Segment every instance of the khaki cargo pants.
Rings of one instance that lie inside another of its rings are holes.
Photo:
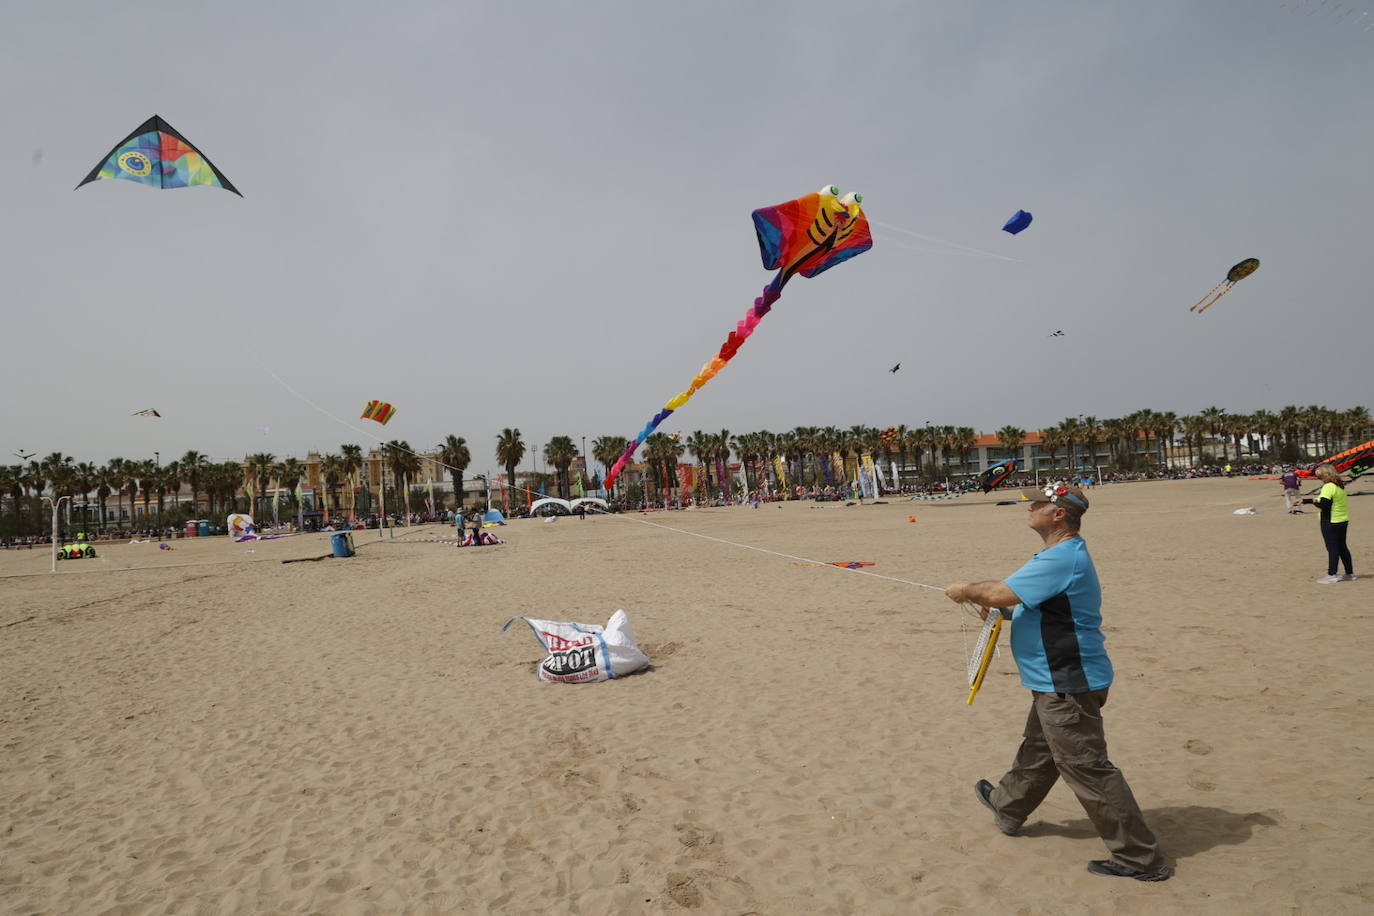
[[[1032,692],[1033,698],[1021,745],[1012,766],[989,796],[998,813],[1019,826],[1041,803],[1060,776],[1076,796],[1116,862],[1141,871],[1153,872],[1165,864],[1156,838],[1150,830],[1122,772],[1109,762],[1101,710],[1107,699],[1107,689],[1075,694]]]

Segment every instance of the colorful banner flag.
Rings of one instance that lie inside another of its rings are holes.
[[[878,495],[876,483],[876,468],[870,455],[863,455],[862,460],[862,466],[859,471],[858,477],[862,494],[866,497],[876,499]]]

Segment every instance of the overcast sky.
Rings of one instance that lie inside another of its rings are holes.
[[[1369,381],[1374,51],[1374,1],[1339,4],[916,2],[868,3],[163,3],[9,4],[1,37],[0,243],[5,251],[2,460],[19,450],[97,461],[199,450],[219,461],[265,450],[281,457],[398,437],[425,449],[452,432],[469,440],[475,472],[491,467],[498,430],[518,426],[533,446],[553,436],[633,435],[714,353],[765,283],[749,212],[833,184],[863,193],[874,249],[814,280],[796,279],[732,363],[663,426],[663,432],[785,430],[800,425],[1048,425],[1081,413],[1113,418],[1143,407],[1189,414],[1212,404],[1237,413],[1292,404],[1371,405]],[[113,144],[155,112],[199,146],[245,195],[205,188],[161,192],[118,180],[72,189]],[[1188,308],[1247,256],[1263,266],[1203,316]],[[356,418],[371,397],[394,402],[398,414],[385,429]],[[1015,238],[999,228],[1020,207],[1036,222]],[[153,406],[161,421],[129,416]]]

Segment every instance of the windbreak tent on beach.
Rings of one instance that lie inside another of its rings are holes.
[[[505,518],[501,511],[496,509],[490,509],[484,514],[482,519],[484,523],[505,524]]]
[[[582,505],[587,504],[591,504],[599,506],[604,510],[609,511],[608,503],[603,499],[595,497],[583,497],[572,500],[570,504],[570,510],[574,512]]]
[[[560,508],[563,510],[561,514],[571,514],[573,510],[571,502],[555,497],[545,497],[534,501],[530,506],[528,511],[531,515],[538,514],[540,509],[546,506],[552,506]]]

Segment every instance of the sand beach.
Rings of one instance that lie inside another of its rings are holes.
[[[1106,485],[1094,490],[1084,532],[1103,581],[1105,629],[1117,676],[1106,713],[1112,760],[1123,769],[1178,875],[1163,885],[1093,877],[1084,866],[1105,852],[1070,791],[1058,785],[1018,838],[1000,835],[970,787],[1000,775],[1014,754],[1029,699],[1005,650],[973,706],[965,706],[965,667],[977,624],[937,591],[798,560],[874,562],[867,572],[932,585],[1006,576],[1038,548],[1020,506],[996,506],[999,495],[850,507],[806,502],[507,524],[500,547],[461,549],[414,539],[445,536],[440,526],[357,535],[357,557],[283,564],[330,552],[326,534],[239,545],[224,537],[101,547],[98,559],[63,562],[52,576],[46,551],[0,551],[0,912],[16,914],[447,913],[1108,913],[1359,913],[1374,909],[1374,732],[1372,499],[1351,498],[1351,544],[1361,581],[1326,586],[1316,515],[1287,516],[1276,480],[1202,479]],[[617,681],[575,686],[540,683],[533,672],[543,653],[526,627],[500,628],[514,614],[601,623],[623,607],[653,668]]]

